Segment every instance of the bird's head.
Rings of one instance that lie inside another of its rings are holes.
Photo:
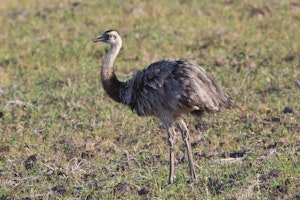
[[[120,36],[117,31],[113,30],[109,30],[107,31],[101,35],[100,35],[93,39],[94,44],[96,42],[102,42],[107,43],[111,45],[122,44],[122,41]]]

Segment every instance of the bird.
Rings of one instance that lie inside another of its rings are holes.
[[[168,135],[169,151],[169,168],[168,185],[173,184],[175,177],[175,158],[174,149],[177,138],[176,131],[180,131],[186,147],[189,167],[190,182],[197,181],[194,164],[189,131],[186,124],[181,116],[184,114],[189,113],[200,116],[205,112],[212,113],[221,111],[222,108],[233,108],[233,99],[223,91],[220,85],[199,66],[195,61],[186,59],[167,59],[158,61],[139,71],[129,80],[125,82],[119,81],[114,70],[114,64],[122,46],[122,39],[117,30],[108,30],[91,40],[95,43],[100,41],[109,45],[109,49],[102,63],[100,74],[103,87],[107,95],[115,101],[126,105],[136,112],[138,116],[152,116],[158,118],[164,126]]]

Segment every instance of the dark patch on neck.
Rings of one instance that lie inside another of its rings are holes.
[[[122,86],[123,83],[118,80],[114,74],[113,75],[113,76],[108,79],[102,79],[102,83],[107,95],[115,101],[121,103],[122,103],[122,101],[120,97],[120,90]]]
[[[110,32],[114,31],[118,33],[118,31],[116,30],[110,29],[112,30],[108,30],[103,34],[106,34]]]

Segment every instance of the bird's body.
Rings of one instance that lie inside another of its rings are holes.
[[[173,60],[162,60],[152,64],[143,70],[136,73],[136,75],[130,80],[124,83],[120,90],[120,98],[123,103],[131,107],[131,109],[136,111],[139,116],[154,116],[165,122],[176,120],[181,114],[196,111],[216,112],[219,111],[222,106],[228,106],[228,97],[212,79],[193,61],[181,59],[175,59]]]
[[[114,61],[122,45],[122,40],[117,32],[109,30],[99,37],[93,40],[95,42],[101,41],[110,44],[110,49],[103,62],[101,70],[101,75],[102,83],[107,94],[116,101],[127,105],[140,116],[154,116],[160,119],[165,125],[169,134],[170,154],[170,166],[169,183],[172,183],[174,179],[174,155],[173,148],[176,138],[174,127],[177,122],[187,147],[191,178],[196,179],[193,163],[188,130],[184,122],[180,117],[182,114],[192,112],[192,113],[201,114],[204,112],[218,112],[223,107],[229,108],[233,105],[230,97],[222,91],[221,87],[200,67],[193,61],[183,59],[163,60],[153,63],[143,70],[136,73],[134,77],[126,82],[120,82],[115,75],[113,68]]]

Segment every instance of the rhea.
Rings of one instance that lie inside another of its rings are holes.
[[[170,148],[170,163],[168,183],[172,184],[174,180],[175,162],[174,147],[176,140],[176,129],[180,131],[187,150],[187,154],[189,166],[190,182],[196,181],[196,176],[191,147],[189,131],[186,124],[182,118],[180,118],[182,114],[189,113],[201,115],[205,112],[216,112],[220,111],[222,107],[231,108],[232,104],[232,100],[210,76],[199,66],[194,61],[183,59],[162,60],[151,64],[146,68],[136,73],[133,78],[125,82],[118,81],[114,71],[114,62],[122,46],[122,39],[118,32],[114,30],[109,30],[92,40],[94,42],[103,42],[109,44],[110,47],[102,63],[101,72],[101,80],[105,91],[108,96],[117,102],[127,105],[140,116],[153,116],[159,119],[164,125],[168,134],[168,141]]]

